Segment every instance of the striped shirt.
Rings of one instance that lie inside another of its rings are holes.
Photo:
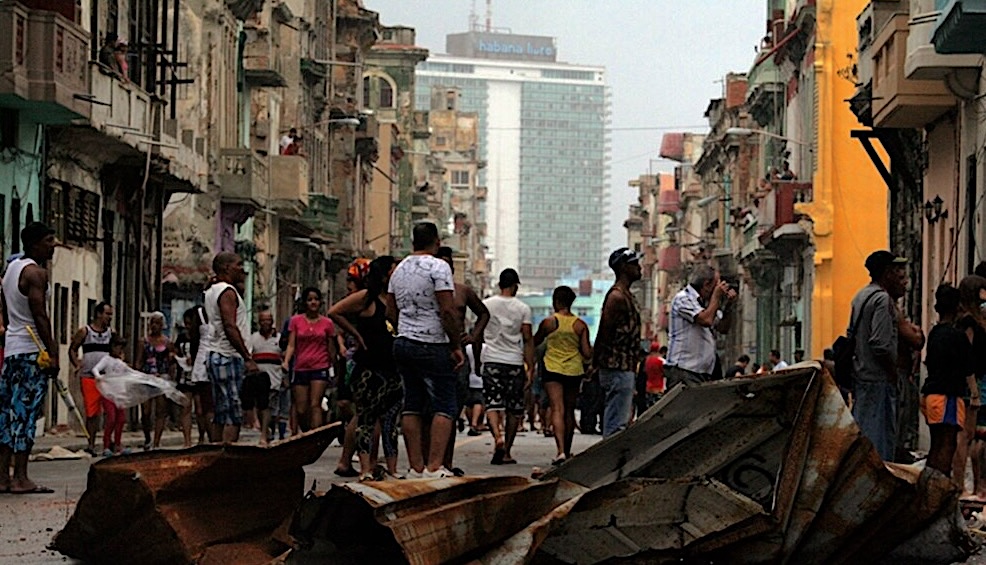
[[[667,365],[706,375],[711,374],[715,368],[716,358],[716,338],[714,329],[700,325],[695,320],[696,316],[704,310],[699,294],[690,284],[676,294],[671,305]],[[716,314],[716,322],[722,319],[724,313],[720,309]]]

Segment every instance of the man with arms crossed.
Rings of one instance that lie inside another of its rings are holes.
[[[465,361],[461,347],[462,328],[455,310],[452,274],[448,264],[434,256],[441,244],[436,224],[423,222],[414,226],[412,234],[413,253],[402,261],[391,276],[386,300],[389,317],[399,330],[394,345],[394,356],[403,381],[405,394],[402,428],[410,466],[409,478],[439,478],[453,475],[442,465],[456,414],[456,373]],[[422,415],[429,402],[432,414],[427,466],[423,456],[422,441]]]

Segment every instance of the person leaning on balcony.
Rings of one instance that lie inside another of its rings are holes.
[[[98,59],[99,63],[115,74],[119,74],[119,68],[115,54],[118,38],[117,33],[110,32],[105,35],[103,43],[98,54]]]
[[[114,58],[116,62],[116,69],[114,69],[120,73],[122,83],[129,83],[129,65],[127,60],[128,54],[128,43],[126,39],[121,38],[117,40],[114,52]]]
[[[697,268],[690,278],[689,284],[675,295],[671,305],[669,337],[669,351],[665,370],[666,386],[669,390],[679,383],[691,385],[712,381],[717,362],[716,345],[716,333],[726,333],[731,325],[733,304],[738,293],[721,279],[716,269],[706,264]]]

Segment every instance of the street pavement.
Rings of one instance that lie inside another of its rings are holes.
[[[60,554],[46,548],[52,538],[67,522],[86,486],[86,477],[92,460],[86,458],[77,460],[39,461],[31,463],[29,470],[33,481],[56,490],[54,494],[32,495],[0,494],[0,563],[47,564],[72,562]],[[548,468],[555,453],[554,440],[533,432],[519,433],[512,454],[518,464],[494,466],[490,464],[493,442],[489,433],[472,437],[463,432],[457,435],[455,464],[471,475],[530,476],[534,467]],[[338,477],[333,472],[341,454],[341,447],[334,442],[315,464],[306,467],[306,489],[315,482],[319,491],[327,490],[332,483],[355,481]],[[37,440],[36,453],[46,451],[56,444],[76,452],[85,447],[85,438],[45,436]],[[575,432],[573,451],[579,453],[600,439],[598,435],[583,435]],[[166,432],[161,445],[181,447],[181,435],[175,432]],[[135,447],[142,444],[143,439],[140,433],[127,432],[123,444]],[[243,442],[257,442],[257,432],[246,431]],[[404,449],[401,443],[399,469],[407,469]]]

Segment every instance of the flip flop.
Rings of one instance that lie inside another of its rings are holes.
[[[567,458],[565,457],[567,456],[561,456],[552,460],[551,463],[552,466],[558,466],[565,462]]]
[[[504,459],[503,461],[502,459],[502,464],[507,465],[513,464],[517,464],[517,460],[513,459]]]
[[[36,485],[34,489],[22,491],[18,491],[10,490],[8,492],[15,495],[32,494],[50,494],[56,492],[52,489],[41,485]]]
[[[505,463],[504,458],[506,453],[504,449],[500,448],[496,448],[492,457],[491,462],[492,465],[501,465]]]

